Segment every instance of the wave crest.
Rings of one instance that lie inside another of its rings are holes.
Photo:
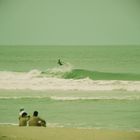
[[[22,89],[41,90],[75,90],[94,91],[102,91],[107,90],[105,91],[114,90],[118,90],[125,91],[123,90],[130,91],[140,91],[140,81],[126,80],[118,80],[98,79],[98,80],[94,77],[98,77],[99,72],[91,72],[83,70],[78,70],[72,69],[72,68],[69,64],[69,67],[63,67],[51,69],[47,70],[49,71],[44,72],[37,70],[32,70],[28,72],[8,72],[6,71],[0,72],[0,89]],[[95,79],[95,80],[90,77],[92,74]],[[78,77],[80,76],[84,76],[82,77]],[[76,75],[77,73],[79,76]],[[67,76],[70,75],[70,77]]]

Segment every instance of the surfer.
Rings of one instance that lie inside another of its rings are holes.
[[[60,59],[58,59],[58,63],[61,67],[63,64]]]

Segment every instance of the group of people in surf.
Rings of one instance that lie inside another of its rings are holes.
[[[28,115],[26,111],[22,108],[21,110],[20,108],[19,119],[19,126],[41,126],[46,127],[46,121],[38,116],[38,111],[34,111],[32,116]]]

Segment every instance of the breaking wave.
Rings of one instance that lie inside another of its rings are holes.
[[[37,70],[32,70],[28,72],[21,72],[1,71],[0,74],[0,89],[22,89],[41,90],[74,90],[95,91],[113,90],[134,91],[140,91],[140,75],[132,74],[109,73],[101,72],[76,69],[73,69],[71,65],[66,65],[68,66],[65,66],[49,69],[44,72]]]

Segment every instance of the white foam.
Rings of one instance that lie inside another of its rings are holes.
[[[47,72],[50,73],[54,74],[57,73],[63,73],[72,71],[73,66],[69,63],[65,63],[64,65],[56,67],[49,69],[47,69]]]
[[[93,91],[104,91],[117,90],[136,91],[140,91],[140,81],[130,81],[112,80],[92,80],[88,78],[75,80],[73,79],[65,79],[53,77],[49,77],[41,76],[41,72],[37,70],[34,70],[26,73],[24,72],[0,72],[0,89],[22,89],[41,90],[74,90]]]
[[[65,97],[51,96],[50,98],[54,100],[67,101],[82,100],[140,100],[140,96],[109,96],[105,95],[107,96],[99,96],[93,97],[95,96],[91,97],[71,97],[65,96]]]
[[[79,96],[20,96],[22,97],[16,96],[9,97],[7,96],[1,96],[0,99],[16,99],[14,100],[19,99],[26,99],[24,98],[31,99],[45,99],[43,98],[49,99],[61,101],[68,101],[83,100],[140,100],[140,96],[139,94],[137,95],[132,95],[134,94],[130,95],[122,95],[124,96],[116,95],[118,96],[111,94],[113,95],[107,96],[109,95],[100,96],[92,94],[92,96],[81,96],[83,97]]]

